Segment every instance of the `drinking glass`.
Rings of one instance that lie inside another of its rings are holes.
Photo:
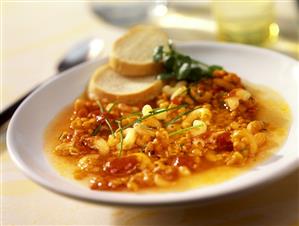
[[[243,0],[233,1],[221,1],[214,0],[212,3],[212,11],[217,23],[218,29],[218,38],[221,40],[235,42],[245,43],[249,44],[260,45],[277,38],[279,31],[278,25],[275,22],[274,2],[270,0],[256,1]]]

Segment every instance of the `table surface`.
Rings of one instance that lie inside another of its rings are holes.
[[[239,225],[250,226],[292,226],[299,225],[299,169],[283,178],[245,194],[202,206],[184,207],[179,207],[175,209],[137,209],[110,207],[86,203],[60,196],[42,188],[27,179],[16,167],[8,155],[5,141],[6,125],[0,129],[1,183],[1,224],[6,225],[133,225],[143,226],[166,225],[235,226]],[[102,38],[105,43],[104,55],[108,53],[114,40],[122,33],[123,29],[112,27],[103,22],[90,12],[88,3],[80,2],[75,2],[71,4],[66,2],[52,3],[22,2],[14,3],[1,1],[2,28],[3,36],[1,52],[1,108],[7,106],[24,93],[50,76],[56,73],[56,66],[62,55],[75,43],[83,39],[93,36]],[[190,38],[181,34],[183,40],[194,38],[198,34],[189,34]],[[167,20],[162,23],[167,24]]]

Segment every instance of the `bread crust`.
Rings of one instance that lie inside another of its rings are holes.
[[[163,70],[163,64],[161,63],[154,62],[153,60],[145,61],[146,62],[135,61],[135,62],[120,58],[115,51],[118,45],[122,45],[122,42],[126,40],[129,37],[134,35],[135,33],[140,32],[146,32],[147,29],[151,29],[157,31],[155,32],[159,32],[159,35],[164,36],[165,42],[168,42],[168,35],[163,31],[156,27],[147,25],[140,25],[132,28],[124,35],[114,42],[111,53],[109,59],[109,64],[114,70],[115,71],[122,75],[127,76],[138,77],[150,75],[155,75],[161,73]]]
[[[109,64],[113,70],[123,75],[123,76],[134,77],[139,77],[151,75],[155,75],[161,73],[163,70],[163,64],[159,63],[152,62],[152,63],[137,64],[133,64],[126,61],[124,61],[116,57],[111,56],[109,60]]]
[[[108,72],[106,71],[111,69],[109,65],[103,65],[99,68],[98,68],[92,76],[89,82],[87,90],[88,97],[91,99],[99,99],[106,98],[111,102],[115,101],[128,104],[134,104],[146,102],[152,99],[158,95],[161,91],[163,84],[163,82],[159,80],[154,80],[153,84],[141,91],[135,92],[136,91],[129,92],[126,94],[115,94],[103,89],[99,86],[97,84],[96,80],[97,80],[99,76],[104,76],[102,75],[108,76],[104,74]],[[116,82],[118,81],[114,81],[112,82]]]

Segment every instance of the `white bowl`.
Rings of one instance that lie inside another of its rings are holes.
[[[298,141],[298,115],[299,67],[298,62],[290,58],[271,51],[243,45],[223,44],[208,42],[195,42],[177,46],[180,50],[206,63],[222,65],[228,70],[235,72],[243,78],[254,83],[267,85],[280,93],[289,104],[293,117],[291,126],[287,140],[278,152],[273,155],[266,163],[262,163],[246,173],[222,183],[201,188],[180,192],[142,194],[134,193],[93,191],[59,175],[46,158],[43,148],[43,137],[46,126],[64,107],[68,105],[83,92],[91,75],[98,66],[104,63],[108,60],[103,59],[83,64],[54,77],[28,97],[16,111],[9,124],[7,135],[7,144],[10,155],[19,168],[31,179],[41,185],[55,192],[75,198],[94,202],[118,205],[153,206],[167,205],[197,201],[201,203],[251,189],[256,186],[285,175],[297,167],[299,162]]]

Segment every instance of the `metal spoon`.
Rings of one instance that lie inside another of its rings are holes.
[[[67,52],[58,65],[57,68],[58,73],[64,71],[81,63],[85,62],[94,58],[98,56],[102,53],[104,47],[104,43],[103,40],[95,38],[90,38],[80,42],[75,45]],[[28,92],[23,96],[9,106],[0,113],[0,126],[1,126],[12,117],[13,114],[18,107],[23,101],[25,99],[35,90],[42,84],[40,84]]]

